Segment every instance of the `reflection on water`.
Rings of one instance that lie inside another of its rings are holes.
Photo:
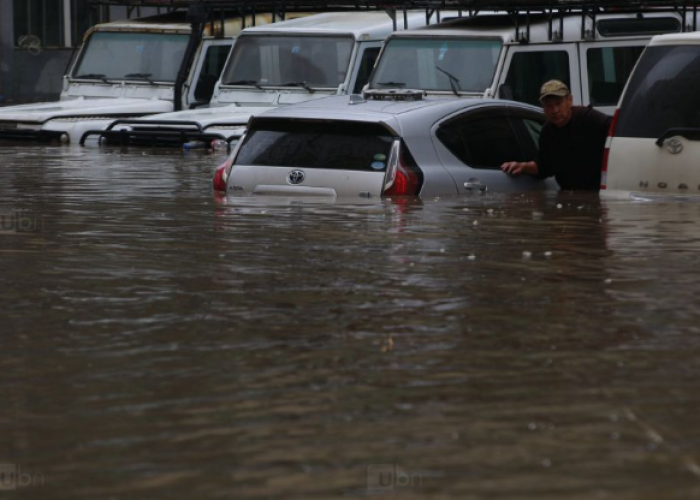
[[[700,204],[608,202],[590,194],[549,194],[430,199],[403,204],[379,201],[217,200],[211,194],[211,173],[222,154],[7,146],[0,174],[0,350],[0,428],[0,473],[17,480],[0,483],[26,498],[325,498],[399,494],[406,498],[645,499],[700,497],[700,433],[696,425],[700,402],[699,314],[695,295],[700,267]]]

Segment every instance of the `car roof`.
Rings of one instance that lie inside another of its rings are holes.
[[[488,12],[469,17],[450,19],[440,23],[408,30],[392,35],[392,38],[403,37],[465,37],[495,37],[500,38],[505,42],[517,42],[515,37],[516,31],[515,18],[506,12]],[[538,13],[530,13],[529,18],[529,42],[544,42],[549,41],[549,15]],[[564,15],[563,41],[576,41],[581,39],[582,13],[572,13]],[[615,12],[613,13],[596,13],[596,22],[614,19],[639,19],[636,13]],[[680,20],[680,16],[676,13],[671,13],[663,12],[644,12],[644,19],[662,17]],[[521,37],[527,34],[528,17],[521,15],[517,20],[519,24]],[[601,35],[595,39],[599,41],[622,38],[624,35],[606,36]],[[558,15],[552,21],[552,29],[558,31],[560,27],[560,19]],[[627,38],[649,38],[651,34],[641,33],[637,35],[628,35]],[[586,29],[591,29],[592,25],[590,18],[586,18]]]
[[[660,35],[653,37],[649,45],[668,45],[691,44],[700,44],[700,32],[688,32],[684,33]]]
[[[523,103],[498,99],[469,98],[455,99],[428,97],[415,101],[410,100],[402,101],[365,99],[358,95],[333,96],[268,110],[254,117],[252,121],[277,118],[282,119],[299,119],[322,120],[356,121],[372,123],[386,123],[396,128],[395,124],[407,121],[424,120],[431,123],[443,117],[464,109],[481,107],[498,106],[510,106],[541,113],[542,109]]]
[[[241,33],[245,34],[279,34],[280,30],[294,33],[325,34],[329,33],[338,34],[343,33],[352,35],[357,39],[367,40],[374,39],[383,40],[388,35],[394,31],[394,22],[386,12],[328,12],[262,26],[248,28]],[[408,27],[425,24],[426,15],[424,11],[414,11],[408,13]],[[396,17],[397,29],[403,29],[403,15]]]

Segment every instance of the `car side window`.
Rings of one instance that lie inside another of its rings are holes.
[[[440,126],[436,133],[437,137],[447,149],[462,162],[472,168],[498,169],[505,161],[522,161],[526,159],[517,135],[506,114],[506,110],[489,110],[456,118],[449,121]]]
[[[216,46],[209,47],[202,65],[201,73],[195,87],[195,99],[198,101],[210,101],[213,94],[215,86],[223,69],[229,53],[232,47],[228,45]]]
[[[510,119],[513,126],[519,135],[524,160],[534,160],[537,158],[539,149],[539,140],[544,122],[544,118],[536,118],[532,116],[522,115],[515,113]]]
[[[504,85],[500,93],[501,97],[535,105],[539,105],[539,91],[543,82],[553,79],[558,79],[570,85],[569,57],[566,51],[550,51],[517,52],[513,55]]]
[[[589,102],[593,105],[617,105],[625,84],[644,48],[643,46],[632,46],[630,47],[608,47],[588,49],[586,54],[589,92]]]
[[[361,93],[363,88],[368,81],[381,49],[380,47],[371,47],[364,50],[360,63],[360,67],[357,76],[355,84],[353,89],[353,93],[357,94]]]

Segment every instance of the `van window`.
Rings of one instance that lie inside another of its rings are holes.
[[[619,36],[650,35],[675,32],[680,32],[681,24],[678,19],[670,17],[654,17],[652,18],[632,18],[602,19],[597,22],[598,33],[602,36]]]
[[[336,88],[345,81],[354,41],[351,36],[323,36],[261,35],[249,36],[241,35],[235,42],[229,64],[226,69],[222,80],[224,84],[239,85],[285,86],[306,84],[313,87],[328,88]]]
[[[196,84],[195,91],[195,99],[198,101],[209,101],[213,94],[214,89],[225,63],[231,49],[231,45],[214,45],[209,47],[205,56],[202,66],[199,78]]]
[[[183,59],[189,38],[186,34],[139,33],[119,32],[95,32],[90,36],[80,61],[73,75],[77,78],[84,77],[114,79],[134,78],[149,79],[153,81],[174,82]]]
[[[388,41],[371,81],[371,88],[387,88],[420,89],[431,91],[458,91],[481,93],[492,86],[492,82],[502,45],[502,40],[478,39],[412,38],[395,38]]]
[[[622,102],[616,132],[616,136],[646,138],[658,138],[670,128],[700,128],[700,92],[697,87],[700,80],[700,45],[689,46],[653,46],[648,48],[641,58],[630,80]]]
[[[587,50],[587,63],[589,98],[590,104],[599,106],[608,105],[614,106],[618,103],[620,96],[636,62],[643,50],[644,46],[633,46],[631,47],[612,47],[592,48]]]
[[[394,138],[386,128],[378,124],[354,122],[329,122],[294,120],[267,119],[254,122],[235,160],[235,165],[248,165],[349,170],[380,172],[385,171]]]
[[[558,79],[570,85],[569,57],[566,51],[534,51],[532,52],[517,52],[513,54],[505,82],[506,91],[508,94],[502,96],[521,102],[539,105],[539,92],[543,83],[552,79]]]
[[[494,169],[499,168],[505,161],[520,161],[529,160],[533,158],[525,158],[520,146],[517,135],[510,122],[504,113],[492,110],[451,120],[440,126],[436,134],[438,139],[462,162],[472,168],[487,168]]]
[[[353,93],[357,94],[361,93],[362,89],[368,81],[373,68],[380,51],[380,47],[372,47],[364,50],[360,63],[360,67],[357,76],[354,88],[353,89]]]

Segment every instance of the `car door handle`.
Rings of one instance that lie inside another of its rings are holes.
[[[473,191],[477,190],[478,191],[483,193],[487,191],[487,186],[480,183],[478,182],[470,181],[464,183],[464,187],[466,190]]]

